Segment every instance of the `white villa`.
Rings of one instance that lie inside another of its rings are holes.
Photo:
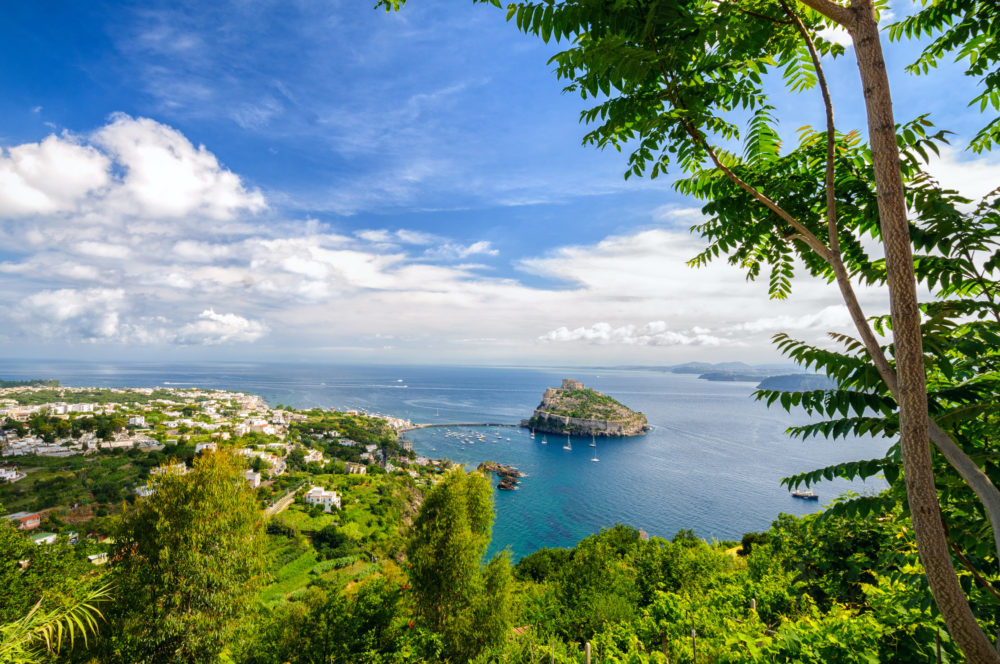
[[[315,463],[324,464],[325,462],[322,452],[318,450],[309,450],[304,456],[304,463]]]
[[[305,495],[305,500],[307,504],[314,505],[324,505],[324,511],[330,511],[332,506],[339,509],[341,506],[340,496],[333,490],[327,490],[323,487],[313,486]]]
[[[17,470],[17,467],[9,467],[11,468],[0,467],[0,482],[15,482],[26,477],[26,474]]]

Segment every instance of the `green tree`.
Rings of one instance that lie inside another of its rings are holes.
[[[347,535],[335,524],[329,524],[313,534],[312,543],[314,547],[321,556],[327,559],[335,558],[348,555],[356,550],[356,547]]]
[[[385,661],[385,657],[398,649],[400,630],[396,622],[400,609],[401,590],[399,586],[383,578],[375,578],[360,585],[352,597],[337,589],[331,593],[326,602],[307,618],[313,623],[307,637],[301,645],[300,661],[318,664],[349,664]]]
[[[427,495],[413,524],[413,533],[406,547],[410,579],[418,615],[429,628],[441,636],[446,656],[468,660],[484,647],[500,642],[509,633],[511,616],[511,572],[508,554],[497,554],[484,569],[481,563],[489,543],[494,514],[490,486],[482,474],[456,469],[445,476]]]
[[[13,431],[18,437],[23,436],[28,432],[28,427],[24,424],[8,416],[3,423],[3,429]]]
[[[163,473],[153,483],[155,494],[139,500],[123,514],[113,553],[112,577],[116,587],[117,600],[108,617],[111,625],[102,644],[108,661],[135,662],[215,662],[243,615],[253,603],[257,589],[262,586],[265,563],[263,520],[252,491],[242,479],[243,465],[238,458],[222,452],[198,456],[191,471],[184,475]]]
[[[301,448],[295,447],[287,456],[286,462],[290,469],[299,470],[304,469],[306,465],[304,460],[305,452]]]

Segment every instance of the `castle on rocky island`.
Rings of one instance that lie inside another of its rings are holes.
[[[563,379],[560,388],[546,388],[541,401],[530,419],[521,421],[522,425],[538,432],[592,436],[616,437],[638,435],[647,431],[649,427],[645,416],[628,408],[613,398],[593,389],[586,388],[582,382],[574,379]]]

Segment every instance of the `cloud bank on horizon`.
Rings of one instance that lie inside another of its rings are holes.
[[[478,8],[451,9],[433,2],[388,17],[368,9],[236,4],[217,11],[184,1],[118,16],[88,15],[91,31],[67,27],[67,41],[105,30],[109,43],[22,43],[13,32],[3,49],[53,48],[51,68],[41,87],[14,80],[0,106],[10,126],[0,130],[0,329],[0,339],[14,356],[269,359],[511,363],[623,363],[776,358],[768,339],[779,330],[819,343],[828,331],[849,331],[849,320],[828,284],[803,279],[787,302],[768,301],[765,283],[747,282],[740,270],[720,262],[695,270],[685,264],[703,245],[686,231],[702,213],[663,183],[622,181],[620,157],[579,147],[578,100],[562,98],[544,63],[550,48],[518,34]],[[978,196],[1000,179],[1000,161],[991,157],[973,160],[948,149],[929,168],[942,182]],[[862,293],[871,315],[887,308],[882,292]],[[22,22],[28,32],[45,18],[26,6]],[[262,12],[285,12],[262,32]],[[223,26],[227,39],[210,39]],[[835,70],[834,85],[848,75]],[[68,94],[79,108],[65,108]]]
[[[565,246],[515,260],[520,273],[542,277],[547,286],[529,285],[522,279],[497,276],[489,265],[467,261],[499,254],[485,239],[465,244],[424,231],[408,229],[364,229],[346,235],[312,219],[287,219],[272,210],[265,195],[222,166],[213,153],[161,122],[119,114],[86,136],[65,133],[9,148],[0,157],[0,239],[9,253],[0,265],[3,317],[13,324],[4,331],[7,343],[88,344],[156,347],[242,345],[265,341],[267,349],[333,347],[380,351],[462,353],[462,347],[489,360],[552,356],[552,345],[571,346],[556,355],[590,357],[586,345],[750,347],[760,335],[778,328],[765,316],[744,322],[738,315],[762,311],[763,289],[722,264],[694,272],[683,263],[698,250],[698,242],[685,232],[655,228],[609,237],[595,244]],[[779,320],[790,329],[821,331],[844,321],[808,313]],[[642,322],[652,314],[670,313],[670,321]],[[678,209],[678,217],[690,219],[690,210]],[[670,217],[670,210],[658,209],[659,218]]]

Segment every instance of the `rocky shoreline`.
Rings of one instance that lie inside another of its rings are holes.
[[[478,471],[486,473],[487,472],[493,473],[501,477],[500,483],[496,487],[501,490],[518,490],[519,478],[526,477],[526,474],[509,465],[504,465],[497,462],[488,461],[480,464],[477,468]]]

